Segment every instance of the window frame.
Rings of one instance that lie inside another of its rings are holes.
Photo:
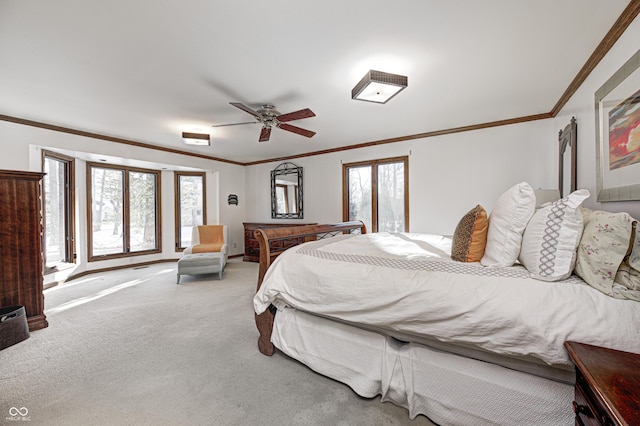
[[[180,189],[180,176],[200,176],[202,179],[202,200],[203,210],[202,215],[203,225],[207,224],[206,207],[206,172],[198,172],[174,171],[174,206],[175,228],[175,252],[181,252],[188,247],[181,247],[181,222]]]
[[[77,256],[76,253],[76,247],[75,226],[76,222],[75,213],[75,158],[55,152],[43,149],[41,153],[42,155],[42,171],[45,172],[45,163],[48,158],[65,163],[66,168],[65,177],[65,225],[67,228],[65,232],[66,239],[64,252],[66,260],[47,267],[46,254],[46,195],[44,182],[42,188],[42,212],[43,218],[42,222],[43,232],[43,263],[45,266],[45,272],[54,271],[60,266],[66,264],[75,264]]]
[[[404,232],[409,232],[409,156],[402,156],[398,157],[393,157],[348,163],[343,163],[343,221],[349,221],[349,195],[348,174],[350,168],[371,166],[371,188],[372,198],[371,202],[372,210],[371,215],[372,229],[366,231],[374,233],[378,231],[378,165],[404,162]]]
[[[162,251],[162,237],[161,184],[161,171],[156,170],[124,166],[105,163],[87,162],[86,177],[87,199],[87,228],[88,262],[98,261],[161,253]],[[124,252],[101,255],[93,255],[93,232],[92,225],[93,209],[92,203],[93,199],[92,176],[92,168],[116,170],[123,172],[123,232],[126,234],[123,241],[124,245]],[[156,218],[155,224],[156,248],[132,252],[130,238],[130,206],[129,175],[130,172],[146,173],[155,175],[155,204]]]

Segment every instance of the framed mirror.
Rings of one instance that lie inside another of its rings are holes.
[[[271,173],[271,217],[275,219],[303,219],[303,168],[289,162],[278,165]]]
[[[575,117],[572,117],[570,123],[563,129],[559,133],[559,185],[558,187],[561,198],[569,194],[577,189],[577,126]]]

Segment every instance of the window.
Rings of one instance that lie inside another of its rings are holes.
[[[346,164],[343,165],[343,220],[361,220],[365,223],[368,232],[408,232],[409,228],[408,189],[408,157],[400,157]]]
[[[158,230],[160,229],[160,173],[156,171],[92,163],[87,163],[87,170],[89,194],[88,198],[89,226],[89,261],[102,259],[160,252],[160,239]]]
[[[276,214],[285,214],[289,213],[289,201],[288,186],[281,184],[276,184],[276,200],[277,198],[276,207]]]
[[[43,179],[44,224],[45,266],[49,269],[63,263],[73,263],[75,259],[74,230],[74,159],[63,155],[43,150],[43,170],[46,174]]]
[[[176,245],[176,251],[182,251],[191,244],[192,227],[206,223],[206,187],[205,180],[206,177],[204,172],[175,172],[174,176],[175,188]]]

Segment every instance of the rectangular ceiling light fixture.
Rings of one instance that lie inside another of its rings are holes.
[[[182,136],[184,143],[189,145],[210,146],[210,135],[208,134],[199,133],[183,132]]]
[[[370,70],[352,90],[352,99],[380,103],[384,104],[409,85],[408,84],[408,78],[405,76],[378,71]]]

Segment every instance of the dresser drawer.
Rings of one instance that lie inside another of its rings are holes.
[[[574,410],[577,421],[578,419],[583,426],[600,426],[604,425],[609,426],[615,424],[607,414],[605,410],[598,404],[597,399],[586,385],[582,377],[578,376],[576,379]]]

